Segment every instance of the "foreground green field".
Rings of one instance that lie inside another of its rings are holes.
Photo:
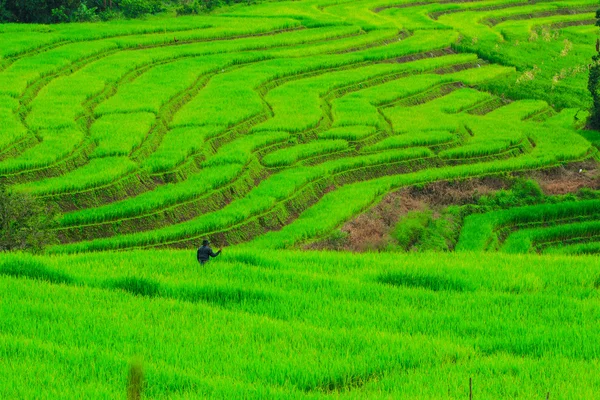
[[[554,167],[566,163],[597,158],[598,132],[580,133],[591,101],[587,88],[587,68],[594,53],[596,0],[521,2],[505,0],[421,2],[382,0],[308,0],[273,2],[227,8],[215,15],[92,24],[40,25],[0,25],[0,176],[14,193],[26,193],[56,204],[63,213],[56,231],[61,243],[48,250],[54,253],[161,247],[193,247],[202,237],[211,236],[220,245],[254,241],[269,247],[293,247],[325,236],[394,190],[413,185]]]
[[[395,398],[416,399],[468,398],[470,377],[473,381],[474,399],[544,398],[571,399],[593,398],[600,389],[598,342],[600,338],[600,267],[594,257],[507,255],[485,258],[476,253],[391,255],[290,252],[259,252],[252,250],[231,250],[205,268],[198,267],[190,251],[149,251],[44,257],[14,254],[0,259],[0,398],[124,398],[129,359],[137,355],[144,362],[147,384],[144,392],[147,398]]]

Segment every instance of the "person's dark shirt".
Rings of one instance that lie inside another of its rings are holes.
[[[209,261],[210,257],[216,257],[221,253],[221,249],[216,253],[214,253],[210,246],[200,246],[202,247],[198,248],[197,254],[197,258],[198,262],[203,263]]]

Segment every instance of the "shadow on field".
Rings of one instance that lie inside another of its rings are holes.
[[[422,288],[434,291],[453,291],[462,292],[475,290],[470,285],[462,281],[439,276],[410,274],[399,272],[389,273],[379,275],[376,279],[377,282],[383,284],[400,287]]]
[[[73,284],[75,283],[74,279],[67,275],[57,271],[48,268],[43,264],[35,260],[24,260],[6,260],[0,263],[0,274],[20,278],[26,278],[39,280],[55,284]]]
[[[107,287],[111,289],[119,289],[137,296],[152,297],[162,297],[160,293],[160,284],[154,281],[142,278],[129,277],[119,279],[110,281],[107,283]]]
[[[358,389],[362,387],[371,381],[379,380],[380,374],[373,372],[374,373],[359,375],[360,374],[334,377],[319,383],[313,386],[308,386],[300,388],[305,392],[313,392],[333,394],[336,393],[345,392]]]
[[[127,277],[107,280],[102,282],[86,281],[76,279],[66,274],[52,269],[37,260],[17,259],[8,259],[0,262],[0,275],[38,280],[54,284],[80,285],[107,290],[121,290],[132,295],[150,298],[166,298],[193,303],[206,303],[222,307],[244,304],[248,304],[271,300],[273,296],[265,292],[229,287],[207,286],[202,287],[190,286],[168,286],[152,279],[133,277]]]
[[[122,290],[133,295],[155,298],[167,298],[194,303],[202,302],[223,307],[246,303],[253,303],[272,299],[271,296],[261,292],[229,287],[193,287],[189,286],[185,287],[169,287],[149,279],[133,277],[127,277],[114,280],[108,281],[105,287],[111,289]]]

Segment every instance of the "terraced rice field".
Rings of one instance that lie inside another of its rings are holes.
[[[544,1],[494,0],[300,0],[234,6],[206,16],[56,25],[0,25],[0,177],[13,193],[27,193],[56,205],[62,213],[56,231],[59,241],[42,256],[11,254],[0,256],[0,377],[0,398],[113,398],[124,395],[129,359],[137,354],[145,360],[147,398],[467,398],[469,378],[474,378],[476,398],[592,398],[600,389],[597,373],[600,201],[595,199],[531,205],[470,215],[464,220],[455,254],[357,255],[293,251],[330,237],[345,223],[372,207],[388,194],[415,185],[521,173],[598,160],[598,131],[582,131],[592,101],[587,89],[587,69],[595,50],[597,0]],[[201,271],[195,264],[193,249],[207,236],[215,247],[228,246],[223,256]]]
[[[542,252],[554,252],[570,254],[599,254],[600,229],[599,225],[600,202],[596,200],[583,200],[552,204],[536,205],[512,208],[505,210],[473,215],[467,218],[461,232],[461,237],[457,246],[459,250],[490,250],[497,249],[511,253],[525,253],[533,251]]]
[[[585,90],[586,74],[577,70],[587,63],[593,49],[588,44],[596,5],[594,1],[542,2],[469,2],[302,1],[239,7],[215,16],[53,27],[4,25],[0,72],[1,115],[0,172],[14,191],[30,193],[58,204],[64,214],[58,231],[62,244],[50,250],[57,252],[161,247],[188,247],[207,235],[223,246],[252,241],[282,248],[322,236],[393,189],[418,183],[545,167],[593,156],[596,150],[577,133],[576,114],[590,102]]]

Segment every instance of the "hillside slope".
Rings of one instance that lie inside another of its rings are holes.
[[[289,247],[325,235],[394,190],[410,185],[544,168],[596,157],[597,149],[579,133],[590,101],[586,88],[586,68],[594,51],[596,0],[519,2],[512,1],[444,2],[305,0],[231,7],[213,16],[48,26],[0,25],[0,174],[13,192],[28,193],[58,205],[64,214],[57,231],[61,244],[51,252],[71,252],[154,247],[190,247],[206,236],[223,245],[253,241],[273,247]],[[282,232],[261,237],[268,230]]]

